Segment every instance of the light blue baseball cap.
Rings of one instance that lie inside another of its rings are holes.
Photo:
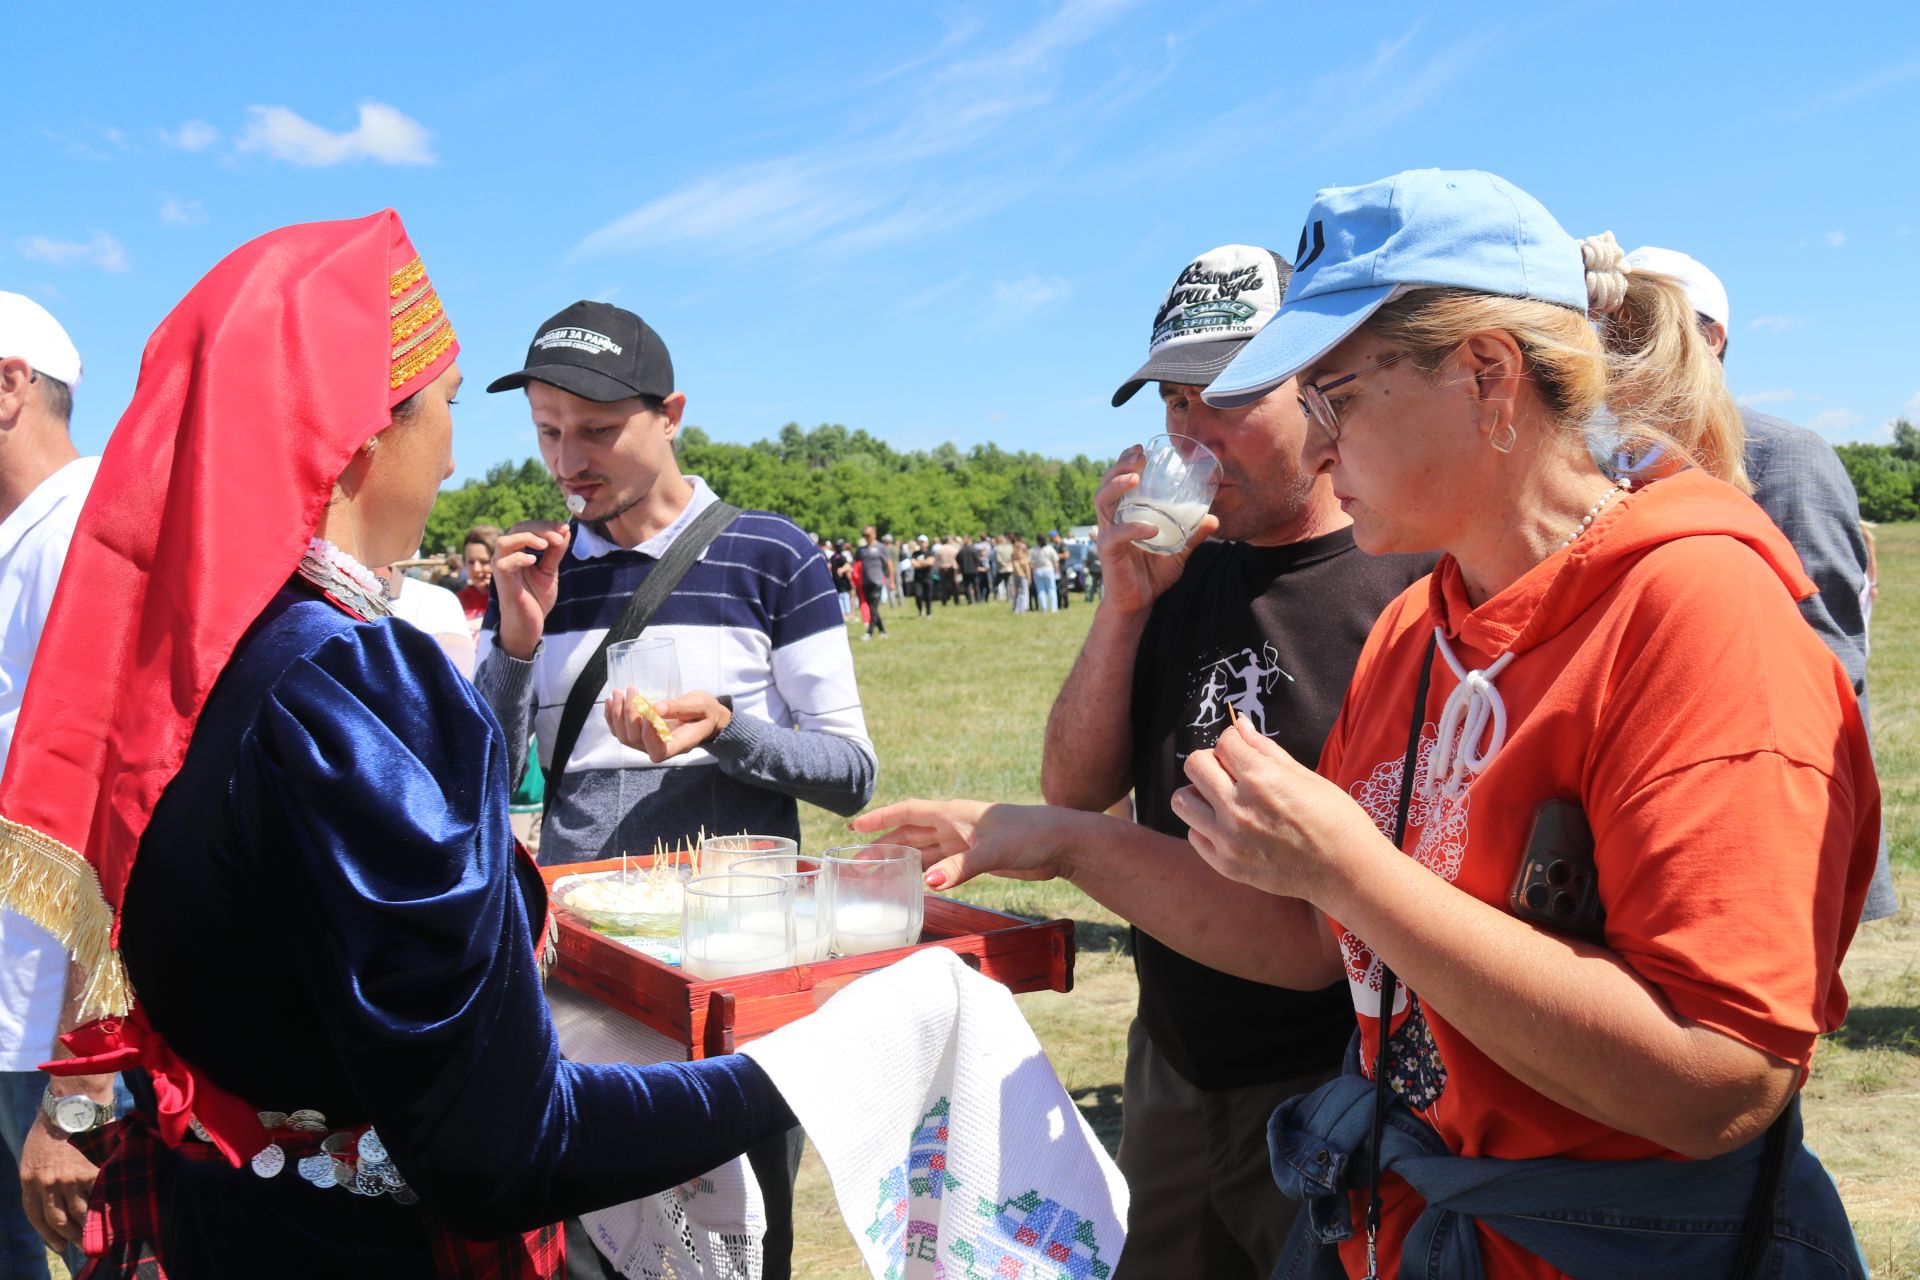
[[[1343,341],[1383,304],[1409,289],[1438,286],[1547,301],[1585,312],[1589,304],[1581,246],[1536,199],[1495,175],[1477,170],[1410,170],[1366,185],[1321,189],[1307,217],[1286,297],[1279,312],[1205,390],[1203,400],[1217,407],[1238,407],[1259,399]]]

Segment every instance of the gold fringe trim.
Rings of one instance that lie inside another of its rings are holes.
[[[398,298],[425,276],[424,266],[420,257],[416,256],[390,275],[389,287],[391,298]]]
[[[0,817],[0,903],[28,917],[54,936],[86,973],[78,1012],[82,1023],[102,1017],[123,1016],[131,1010],[133,994],[122,960],[111,944],[114,918],[94,869],[78,851],[32,828]]]
[[[390,387],[396,391],[410,381],[447,351],[454,343],[455,335],[443,312],[434,324],[415,337],[410,353],[396,356],[391,370]]]

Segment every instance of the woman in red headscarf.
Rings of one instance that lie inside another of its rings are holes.
[[[126,1071],[139,1106],[130,1119],[79,1139],[104,1163],[86,1212],[87,1277],[147,1276],[155,1259],[166,1277],[549,1277],[562,1271],[558,1219],[676,1185],[795,1123],[764,1073],[740,1056],[653,1067],[580,1065],[562,1060],[544,1002],[535,949],[546,919],[543,887],[509,832],[504,744],[497,723],[429,637],[388,620],[381,587],[366,570],[410,555],[452,462],[450,402],[460,383],[453,331],[396,214],[284,228],[242,247],[210,271],[157,330],[80,522],[0,789],[4,898],[63,938],[86,971],[82,1028],[69,1037],[65,1074]]]

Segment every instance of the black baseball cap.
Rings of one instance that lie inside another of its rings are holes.
[[[662,399],[674,391],[673,367],[665,345],[656,332],[635,314],[607,303],[580,300],[542,323],[528,350],[525,368],[494,380],[486,389],[490,394],[523,387],[530,381],[540,381],[591,401],[605,403],[643,395]]]

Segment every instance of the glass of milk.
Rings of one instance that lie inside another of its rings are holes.
[[[819,859],[786,853],[745,858],[731,864],[729,872],[738,875],[772,875],[791,879],[794,884],[794,963],[816,963],[828,959],[831,939],[831,915],[830,894],[826,891],[824,865]]]
[[[907,846],[883,844],[832,848],[823,853],[832,922],[831,952],[836,956],[849,956],[913,945],[919,941],[924,919],[924,888],[919,851]]]
[[[1121,502],[1115,515],[1118,523],[1152,525],[1157,533],[1139,540],[1134,544],[1154,554],[1175,554],[1183,550],[1209,508],[1218,488],[1219,460],[1198,441],[1186,436],[1168,434],[1154,437],[1145,446],[1145,465],[1138,487]]]
[[[735,871],[739,863],[746,860],[780,856],[792,857],[798,853],[797,842],[788,837],[746,834],[727,836],[707,836],[700,842],[699,873],[703,875],[725,874]]]
[[[682,691],[680,673],[673,639],[669,637],[643,637],[609,645],[607,652],[608,687],[610,691],[634,690],[651,702],[657,703],[679,697]]]
[[[727,874],[695,877],[685,885],[681,934],[682,970],[698,980],[713,980],[787,967],[794,963],[794,880],[781,876]]]

